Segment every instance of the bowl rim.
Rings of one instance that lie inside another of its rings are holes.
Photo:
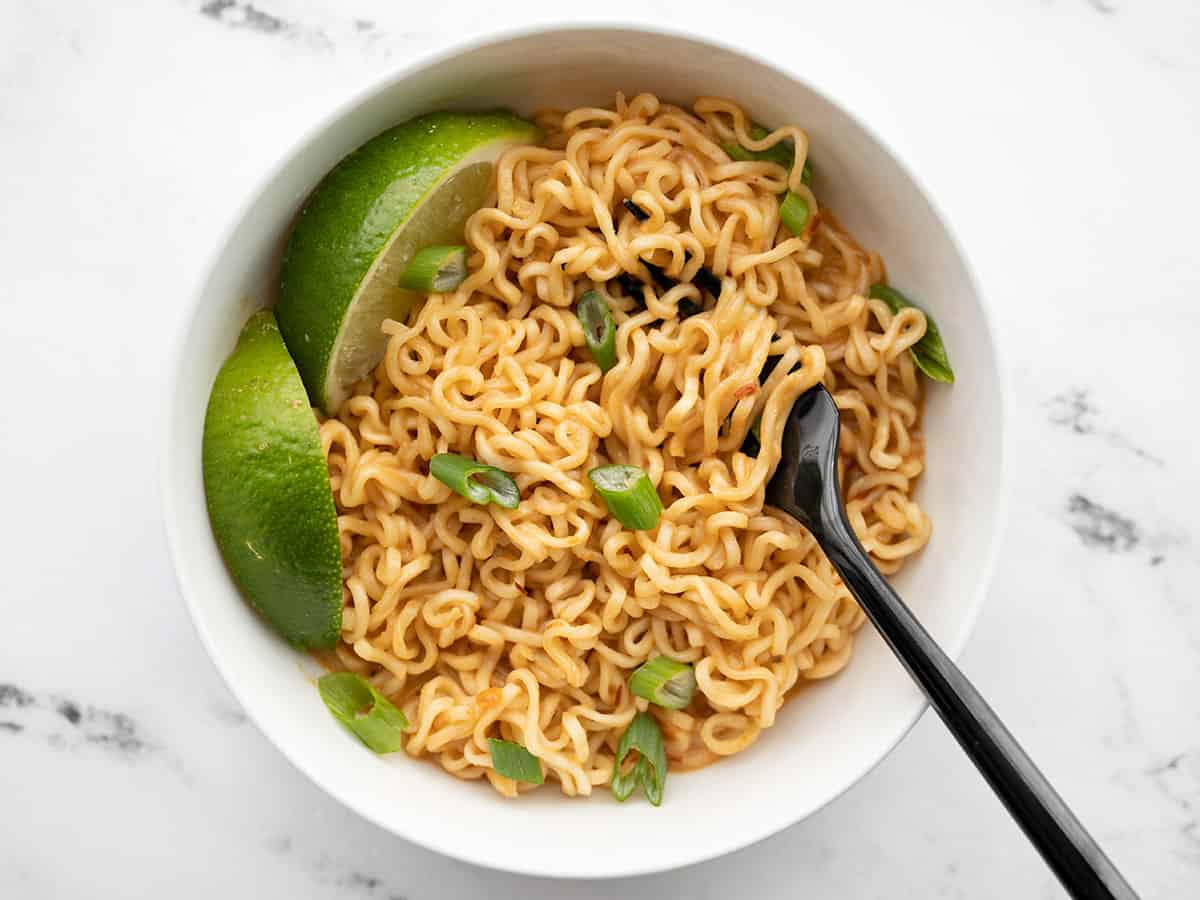
[[[818,84],[787,64],[703,32],[655,23],[598,20],[548,21],[480,32],[461,39],[440,39],[434,46],[374,76],[350,92],[288,142],[286,149],[265,167],[217,234],[169,342],[168,373],[161,402],[162,422],[159,475],[164,528],[172,572],[195,632],[220,676],[256,728],[291,765],[327,795],[387,833],[447,857],[482,868],[531,877],[604,880],[665,872],[726,856],[794,826],[823,809],[872,772],[911,731],[930,706],[923,696],[902,726],[859,771],[831,786],[825,799],[787,816],[788,821],[771,820],[742,830],[721,846],[683,853],[665,863],[622,864],[607,857],[602,868],[582,872],[549,865],[533,866],[490,858],[484,860],[451,841],[395,827],[332,788],[317,769],[304,764],[279,737],[253,714],[249,694],[232,675],[223,650],[210,634],[195,598],[199,592],[186,581],[180,562],[184,554],[174,490],[177,448],[173,440],[176,399],[185,374],[185,346],[206,288],[221,263],[229,243],[266,188],[320,136],[357,107],[422,70],[480,48],[527,38],[578,32],[622,32],[676,39],[728,53],[775,71],[804,86],[840,110],[880,146],[915,187],[938,220],[974,292],[996,368],[998,459],[996,504],[989,527],[991,536],[973,592],[967,597],[958,633],[941,645],[952,661],[959,657],[976,626],[995,573],[1006,528],[1013,473],[1009,371],[992,307],[980,286],[979,278],[947,214],[901,152],[827,83]]]

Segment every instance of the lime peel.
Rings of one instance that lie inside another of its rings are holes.
[[[387,340],[380,327],[385,318],[403,321],[422,295],[400,288],[400,279],[412,257],[425,246],[461,244],[466,219],[487,200],[496,160],[511,147],[536,142],[542,134],[536,126],[507,112],[475,113],[440,112],[418,117],[382,133],[345,157],[323,180],[308,199],[289,238],[282,265],[277,313],[281,330],[314,403],[333,416],[356,382],[370,372],[382,356]]]
[[[205,417],[202,450],[202,467],[210,520],[217,543],[231,573],[246,599],[291,643],[302,648],[334,647],[340,633],[342,600],[340,541],[332,493],[316,421],[298,372],[284,344],[273,314],[265,309],[253,315],[244,326],[236,346],[216,377]]]

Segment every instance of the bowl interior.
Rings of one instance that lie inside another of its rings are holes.
[[[376,758],[344,733],[327,714],[311,682],[317,667],[285,645],[248,610],[226,572],[209,529],[200,465],[202,424],[211,383],[250,311],[272,301],[279,252],[296,209],[323,174],[347,152],[392,124],[433,108],[506,106],[527,113],[541,107],[610,103],[614,92],[647,90],[683,103],[705,93],[732,97],[762,122],[798,121],[810,135],[819,196],[864,243],[882,251],[892,279],[928,307],[939,323],[959,379],[953,388],[930,387],[925,427],[929,467],[918,496],[935,523],[934,541],[897,582],[930,631],[953,653],[961,648],[982,598],[997,533],[1002,496],[1001,383],[988,323],[965,260],[913,179],[864,126],[812,88],[758,60],[690,38],[637,31],[581,29],[519,35],[434,58],[377,86],[325,121],[276,169],[238,218],[198,294],[180,343],[168,425],[165,488],[169,539],[183,591],[207,649],[246,711],[292,762],[335,797],[397,835],[471,862],[531,874],[577,877],[628,875],[690,863],[746,845],[810,814],[862,776],[904,735],[923,707],[922,699],[872,629],[864,627],[848,670],[795,696],[752,749],[699,772],[671,777],[664,806],[613,802],[605,790],[589,801],[566,800],[552,787],[515,803],[404,756]],[[540,853],[522,853],[496,836],[516,832]]]

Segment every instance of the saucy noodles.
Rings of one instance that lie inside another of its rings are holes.
[[[868,297],[885,273],[879,256],[859,245],[818,202],[801,172],[808,150],[805,132],[790,125],[755,139],[747,114],[727,99],[699,98],[688,111],[643,94],[603,107],[541,113],[542,144],[511,149],[497,163],[493,201],[467,221],[468,275],[457,291],[430,294],[406,322],[386,321],[387,356],[320,431],[336,500],[345,577],[341,641],[326,662],[364,676],[407,715],[404,749],[464,778],[486,778],[506,796],[528,788],[494,771],[488,738],[518,742],[570,796],[610,783],[618,741],[638,712],[648,709],[660,725],[671,768],[694,768],[751,746],[798,684],[833,675],[849,663],[863,615],[806,529],[763,503],[764,488],[778,461],[782,423],[797,395],[820,381],[831,391],[842,414],[840,473],[850,520],[877,567],[891,574],[928,541],[932,525],[911,496],[925,459],[920,427],[922,385],[909,350],[927,331],[924,313]],[[587,475],[610,462],[641,467],[656,488],[663,508],[656,528],[633,532],[613,516]],[[432,457],[458,453],[511,474],[521,494],[515,509],[473,503],[428,473]],[[631,672],[658,655],[692,665],[696,693],[682,710],[650,706],[628,689]],[[590,353],[575,305],[589,289],[599,290],[615,322],[616,364],[604,372]],[[781,224],[780,199],[789,190],[810,212],[799,235]],[[768,159],[730,157],[729,144],[758,153],[787,142],[795,149],[790,170]]]

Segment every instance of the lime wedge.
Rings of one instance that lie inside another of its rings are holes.
[[[246,322],[235,349],[217,375],[209,400],[204,427],[202,455],[203,474],[211,525],[219,547],[231,573],[247,600],[290,642],[302,648],[333,647],[339,635],[342,609],[341,555],[335,508],[316,422],[298,372],[287,351],[271,311],[259,311]]]
[[[420,295],[399,288],[399,280],[415,253],[426,246],[462,244],[465,220],[487,200],[496,159],[509,148],[540,139],[537,127],[507,112],[473,114],[444,112],[421,116],[382,133],[345,157],[311,193],[291,233],[282,266],[277,312],[279,326],[314,403],[333,415],[349,394],[353,383],[369,373],[382,357],[387,340],[380,327],[385,317],[403,321]]]

